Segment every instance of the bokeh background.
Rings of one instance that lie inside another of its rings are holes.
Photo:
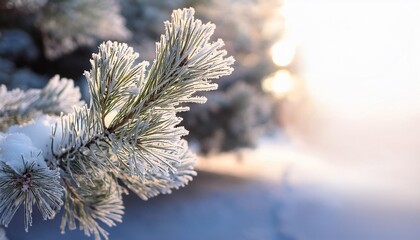
[[[219,80],[219,90],[207,93],[208,101],[205,105],[192,105],[190,111],[182,116],[189,132],[189,144],[200,156],[197,164],[198,176],[188,186],[169,195],[159,196],[145,202],[132,195],[125,197],[126,211],[122,223],[110,229],[110,239],[151,239],[314,240],[420,240],[420,76],[420,1],[370,0],[365,1],[325,0],[161,0],[0,0],[0,83],[10,88],[41,88],[55,74],[74,79],[87,101],[86,86],[82,73],[90,68],[89,58],[103,40],[123,41],[134,47],[142,59],[153,60],[155,43],[163,31],[163,21],[169,19],[171,10],[189,6],[196,8],[196,17],[217,24],[215,37],[224,39],[228,52],[236,58],[234,74]],[[25,234],[21,212],[6,229],[0,229],[0,236],[10,240],[33,239],[89,239],[77,230],[60,235],[59,216],[53,221],[42,221],[40,215],[35,215],[34,226]]]

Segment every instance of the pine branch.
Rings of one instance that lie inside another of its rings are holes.
[[[20,125],[26,123],[35,118],[43,114],[59,115],[63,112],[68,113],[72,112],[74,107],[81,106],[82,102],[80,101],[81,95],[78,87],[75,87],[73,81],[65,78],[60,79],[58,75],[55,75],[43,89],[32,89],[27,91],[23,91],[19,89],[8,91],[4,85],[0,86],[0,107],[0,130],[3,131],[13,125]]]
[[[77,223],[87,236],[93,235],[96,240],[103,238],[108,239],[108,234],[102,227],[100,223],[111,226],[120,221],[123,213],[122,195],[126,186],[144,200],[162,193],[170,193],[172,189],[186,185],[196,173],[193,169],[196,157],[189,151],[187,143],[183,138],[188,132],[180,125],[181,119],[176,113],[189,110],[181,104],[190,102],[204,103],[207,99],[194,95],[198,92],[213,90],[218,86],[210,81],[229,74],[234,70],[230,66],[234,61],[232,57],[226,57],[222,41],[210,42],[215,26],[209,23],[204,24],[194,18],[194,9],[174,10],[170,22],[165,22],[165,33],[156,47],[157,57],[149,69],[147,61],[136,64],[138,54],[125,44],[109,41],[100,45],[98,53],[92,55],[91,63],[92,67],[91,71],[84,73],[88,81],[91,103],[77,108],[71,113],[62,115],[53,127],[48,150],[42,156],[49,165],[44,164],[45,171],[60,172],[65,191],[64,214],[61,229],[75,229]],[[17,106],[24,102],[32,109],[37,109],[43,106],[51,113],[59,109],[48,105],[55,94],[63,97],[71,93],[56,82],[44,91],[36,92],[37,102],[21,100]],[[20,204],[10,206],[11,200],[15,195],[9,195],[12,191],[6,187],[2,189],[1,181],[4,173],[8,171],[5,166],[0,172],[0,192],[7,197],[0,197],[0,219],[2,224],[7,224]],[[33,201],[24,203],[29,210],[25,221],[29,221]],[[12,175],[6,175],[3,182],[14,181]],[[22,189],[15,186],[12,190],[21,195]],[[54,199],[50,205],[57,206],[62,204]],[[26,100],[27,93],[16,91]],[[0,164],[7,158],[0,154]],[[42,119],[38,119],[32,126],[37,126]],[[44,200],[40,198],[34,201],[40,206],[39,202]],[[4,139],[0,135],[0,145]]]
[[[189,101],[196,102],[198,98],[192,97],[195,92],[214,89],[216,85],[210,83],[208,79],[215,78],[228,74],[233,70],[228,66],[233,63],[233,58],[223,59],[227,52],[217,49],[224,45],[220,40],[214,43],[208,43],[210,37],[214,30],[214,24],[203,24],[198,20],[194,20],[192,8],[184,11],[179,10],[174,12],[172,16],[172,22],[165,22],[166,34],[161,37],[161,42],[157,44],[157,59],[152,66],[146,78],[144,76],[145,68],[148,64],[144,62],[133,66],[138,55],[125,44],[121,44],[109,42],[100,46],[99,53],[93,55],[91,71],[85,74],[88,79],[92,101],[90,108],[91,114],[100,113],[101,123],[92,123],[90,119],[84,119],[86,126],[98,126],[99,132],[82,135],[88,141],[79,141],[84,143],[83,147],[98,142],[107,143],[106,139],[110,138],[119,142],[118,146],[124,143],[131,143],[132,147],[142,148],[136,144],[141,143],[138,130],[145,128],[148,116],[153,120],[155,125],[167,123],[168,119],[175,119],[175,113],[183,108],[177,107],[180,103]],[[108,127],[105,123],[105,119],[113,110],[118,112]],[[178,138],[187,133],[180,128],[176,128]],[[172,128],[180,122],[174,120],[172,124],[166,124],[166,128]],[[72,150],[68,150],[60,156],[67,155]],[[115,146],[113,152],[118,152]],[[172,115],[167,113],[173,111]]]

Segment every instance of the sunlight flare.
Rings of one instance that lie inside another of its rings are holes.
[[[263,80],[262,87],[264,91],[272,93],[278,97],[283,97],[293,90],[292,89],[295,87],[295,80],[291,73],[287,70],[283,69],[278,71],[272,75]]]

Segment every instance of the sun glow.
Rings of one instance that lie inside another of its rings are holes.
[[[304,84],[306,96],[303,101],[286,105],[291,107],[282,109],[284,127],[297,142],[303,143],[308,151],[316,154],[333,166],[355,167],[353,178],[363,184],[369,184],[373,190],[393,195],[395,199],[403,199],[419,208],[418,200],[413,204],[410,199],[420,199],[420,191],[415,190],[420,178],[415,169],[419,168],[418,140],[420,135],[418,124],[420,117],[420,44],[419,18],[420,1],[331,1],[285,0],[288,28],[292,30],[298,43],[300,64],[299,76]],[[359,188],[359,182],[351,182],[352,186]],[[339,181],[341,176],[328,181]]]
[[[293,60],[295,55],[296,48],[295,43],[290,37],[285,37],[280,41],[274,44],[271,50],[272,59],[275,64],[282,67],[288,66]]]
[[[288,94],[295,86],[295,80],[291,73],[287,70],[283,69],[278,71],[272,75],[263,80],[262,87],[264,91],[272,93],[278,97],[282,97]]]
[[[302,66],[305,85],[312,97],[334,112],[350,117],[381,114],[389,113],[393,117],[396,113],[405,114],[418,110],[420,105],[419,93],[420,89],[420,72],[418,68],[420,61],[420,48],[418,44],[420,37],[418,29],[419,16],[414,9],[418,9],[419,4],[412,0],[401,3],[389,1],[379,4],[375,1],[357,2],[330,1],[322,2],[316,2],[305,0],[285,0],[283,12],[285,16],[288,29],[296,40],[303,60]],[[286,43],[276,46],[276,54],[285,58],[287,54],[284,50],[281,55],[281,49],[285,49]]]

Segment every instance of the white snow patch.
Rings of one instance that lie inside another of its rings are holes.
[[[41,154],[41,150],[33,146],[31,139],[25,135],[21,133],[10,133],[1,137],[0,144],[0,160],[4,162],[16,170],[22,170],[24,162],[31,163],[36,161],[38,165],[43,166],[47,166]]]
[[[29,123],[21,126],[16,125],[12,126],[8,129],[8,133],[21,133],[27,136],[32,142],[35,147],[41,150],[42,153],[45,158],[50,158],[51,152],[52,135],[53,127],[58,123],[58,127],[53,141],[60,141],[62,133],[61,132],[61,128],[59,122],[59,117],[55,117],[44,115],[35,119]]]

